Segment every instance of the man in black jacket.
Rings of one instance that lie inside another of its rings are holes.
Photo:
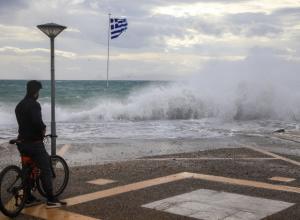
[[[26,95],[23,100],[20,101],[16,107],[15,111],[17,120],[19,127],[19,133],[18,138],[19,142],[17,146],[21,154],[29,156],[36,164],[39,169],[41,169],[41,178],[42,184],[47,196],[47,208],[52,208],[59,207],[66,204],[53,197],[52,176],[50,164],[50,158],[45,148],[43,141],[45,134],[46,130],[46,126],[42,120],[41,107],[37,100],[39,96],[39,92],[42,88],[42,84],[39,81],[33,80],[27,83],[27,91]],[[30,195],[27,204],[28,206],[36,203],[39,201],[32,195]]]

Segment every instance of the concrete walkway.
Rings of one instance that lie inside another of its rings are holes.
[[[295,157],[291,158],[264,150],[263,146],[245,146],[241,148],[232,148],[167,155],[155,156],[140,158],[124,162],[117,162],[103,165],[76,167],[71,168],[71,176],[69,186],[62,197],[68,202],[68,206],[58,209],[47,210],[41,205],[25,209],[17,219],[143,219],[227,219],[300,219],[300,158]],[[64,154],[71,147],[67,145],[61,148],[60,154]],[[2,216],[0,220],[8,219]]]

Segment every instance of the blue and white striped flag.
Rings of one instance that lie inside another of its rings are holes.
[[[128,24],[127,23],[127,19],[125,18],[111,18],[110,21],[111,36],[111,40],[112,39],[119,37],[123,31],[124,32],[127,28]]]

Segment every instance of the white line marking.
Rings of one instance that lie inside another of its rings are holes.
[[[101,185],[105,185],[110,183],[117,182],[115,180],[105,179],[95,179],[97,180],[93,180],[86,182],[90,184]]]
[[[269,178],[269,180],[283,182],[291,182],[296,180],[294,178],[280,177],[271,177],[273,178]]]
[[[256,157],[250,158],[215,158],[205,157],[201,158],[201,157],[199,158],[148,158],[134,159],[137,160],[150,160],[157,161],[174,160],[278,160],[278,159],[273,157],[271,158],[263,157],[265,158],[254,158]]]
[[[65,200],[68,204],[68,206],[84,203],[96,200],[103,198],[109,197],[133,191],[143,189],[149,187],[181,180],[191,178],[209,181],[235,185],[259,188],[271,190],[282,191],[296,193],[300,193],[300,188],[289,186],[281,185],[277,185],[261,182],[249,180],[229,178],[227,177],[209,175],[193,173],[183,172],[172,175],[162,177],[143,181],[121,186],[120,186],[105,190],[86,194],[73,197]]]
[[[257,148],[258,147],[249,146],[245,146],[245,148],[251,149],[258,152],[262,153],[266,155],[272,156],[273,157],[287,162],[295,165],[300,166],[300,162],[293,160],[290,159],[276,154],[274,153],[269,152],[265,150]]]
[[[68,206],[70,206],[87,202],[99,199],[116,195],[133,191],[146,188],[149,187],[167,183],[192,177],[192,174],[186,173],[180,173],[172,175],[148,180],[147,180],[130,184],[122,186],[120,186],[105,190],[86,194],[73,197],[65,200],[67,202]]]
[[[235,185],[246,186],[258,188],[266,189],[270,190],[283,191],[287,192],[298,193],[300,194],[300,188],[296,187],[281,185],[276,185],[263,182],[260,182],[251,180],[237,179],[219,176],[208,175],[202,174],[196,174],[190,173],[193,174],[192,178],[200,179],[210,181],[225,183]]]

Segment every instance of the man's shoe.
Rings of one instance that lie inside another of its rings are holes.
[[[32,195],[30,195],[25,203],[25,207],[30,207],[36,205],[41,204],[41,200],[39,199],[38,199]]]
[[[61,207],[67,205],[67,203],[63,201],[61,201],[57,199],[50,199],[47,201],[46,208],[48,209]]]

